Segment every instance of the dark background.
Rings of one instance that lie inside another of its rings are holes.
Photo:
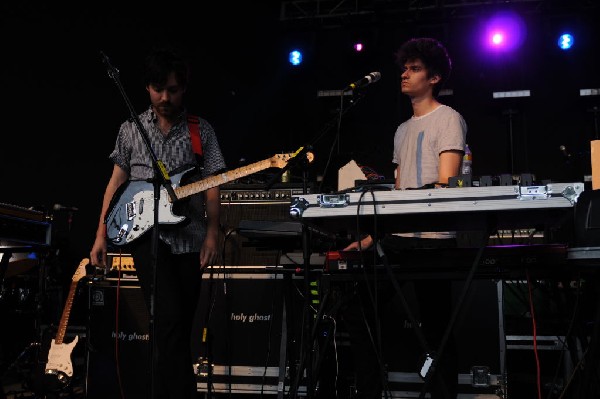
[[[120,73],[120,81],[135,110],[141,112],[149,105],[139,74],[143,57],[156,42],[176,43],[189,58],[194,72],[186,100],[190,111],[208,119],[215,127],[229,168],[297,150],[301,145],[314,144],[315,161],[308,170],[311,181],[324,174],[324,190],[335,189],[338,168],[353,158],[388,178],[392,178],[392,142],[396,126],[411,114],[409,101],[398,92],[398,73],[393,63],[393,53],[402,42],[414,36],[433,36],[445,43],[453,60],[454,71],[446,87],[454,93],[440,100],[461,112],[469,125],[468,142],[474,154],[474,175],[533,172],[538,180],[580,181],[590,173],[589,142],[597,137],[592,109],[599,104],[599,96],[579,97],[579,89],[600,88],[598,1],[542,1],[491,2],[476,6],[474,2],[453,2],[457,7],[442,7],[436,1],[270,2],[171,2],[160,7],[150,3],[137,6],[106,2],[63,5],[57,3],[5,2],[0,6],[0,27],[3,39],[0,73],[2,93],[1,195],[0,202],[54,213],[55,236],[67,246],[75,267],[81,258],[87,256],[93,242],[103,192],[112,168],[107,156],[112,150],[120,123],[130,115],[123,97],[103,64],[99,52],[104,52]],[[484,20],[501,7],[520,11],[528,32],[522,47],[510,54],[496,55],[482,52],[477,38]],[[383,74],[351,108],[347,97],[339,132],[335,124],[340,104],[339,97],[318,98],[317,90],[338,90],[374,70]],[[576,45],[570,53],[557,49],[556,42],[560,28],[570,28],[576,35]],[[297,44],[305,47],[305,65],[294,68],[287,64],[286,53]],[[530,89],[533,95],[527,98],[494,100],[491,92]],[[55,203],[79,208],[73,215],[51,211]],[[368,48],[361,54],[352,52],[352,40],[361,37]],[[296,13],[300,6],[312,11],[317,2],[321,5],[321,15]],[[508,113],[512,113],[512,164]],[[298,182],[302,173],[294,169],[291,181]],[[569,159],[558,149],[563,144],[570,154]],[[255,181],[263,181],[269,176],[257,175]],[[339,146],[332,143],[339,133]],[[339,12],[351,4],[349,12]]]

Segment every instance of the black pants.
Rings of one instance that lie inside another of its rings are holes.
[[[192,368],[193,361],[191,351],[191,332],[201,287],[201,272],[198,253],[180,254],[173,254],[168,246],[161,241],[158,246],[156,267],[157,281],[154,299],[154,329],[155,335],[151,337],[154,347],[154,399],[163,398],[178,399],[193,398],[197,396],[196,378]],[[142,291],[149,310],[154,279],[152,271],[153,259],[151,233],[146,233],[146,235],[133,242],[129,249],[133,257]]]
[[[341,309],[341,313],[348,331],[355,363],[357,399],[381,399],[385,383],[384,356],[378,342],[378,326],[383,309],[393,307],[403,312],[400,297],[388,275],[382,274],[376,288],[363,281],[355,284],[355,292]],[[433,278],[414,279],[414,293],[418,308],[408,310],[419,315],[418,320],[421,324],[421,331],[428,348],[419,348],[424,355],[429,352],[437,358],[439,348],[453,311],[452,300],[452,281],[448,279],[437,279]],[[458,363],[456,343],[451,333],[438,361],[436,373],[442,377],[443,384],[434,376],[426,389],[433,399],[444,398],[456,398],[458,387]],[[401,251],[420,248],[445,248],[457,246],[454,239],[422,239],[388,236],[381,241],[382,247],[388,257],[394,259]],[[421,364],[415,364],[413,372],[418,372]],[[402,293],[403,282],[398,280]],[[377,310],[375,312],[373,301],[374,296]],[[402,357],[402,352],[392,356]]]

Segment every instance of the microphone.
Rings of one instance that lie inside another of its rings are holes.
[[[69,206],[65,206],[61,204],[54,204],[53,206],[53,210],[56,211],[77,211],[80,210],[76,207]]]
[[[563,154],[566,158],[570,158],[571,156],[571,154],[567,151],[566,146],[560,144],[559,149]]]
[[[346,87],[354,90],[360,88],[365,87],[369,85],[378,81],[381,77],[381,73],[379,72],[372,72],[367,75],[361,79],[352,83]]]

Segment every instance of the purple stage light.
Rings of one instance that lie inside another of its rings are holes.
[[[526,28],[524,22],[518,14],[508,11],[504,11],[494,15],[486,22],[483,40],[484,47],[489,50],[496,52],[502,52],[515,50],[524,42],[526,35]]]

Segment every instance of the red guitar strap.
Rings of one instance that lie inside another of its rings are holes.
[[[203,165],[203,152],[201,138],[200,136],[199,119],[196,115],[188,115],[187,120],[189,128],[192,148],[196,156],[197,163],[201,168]]]

